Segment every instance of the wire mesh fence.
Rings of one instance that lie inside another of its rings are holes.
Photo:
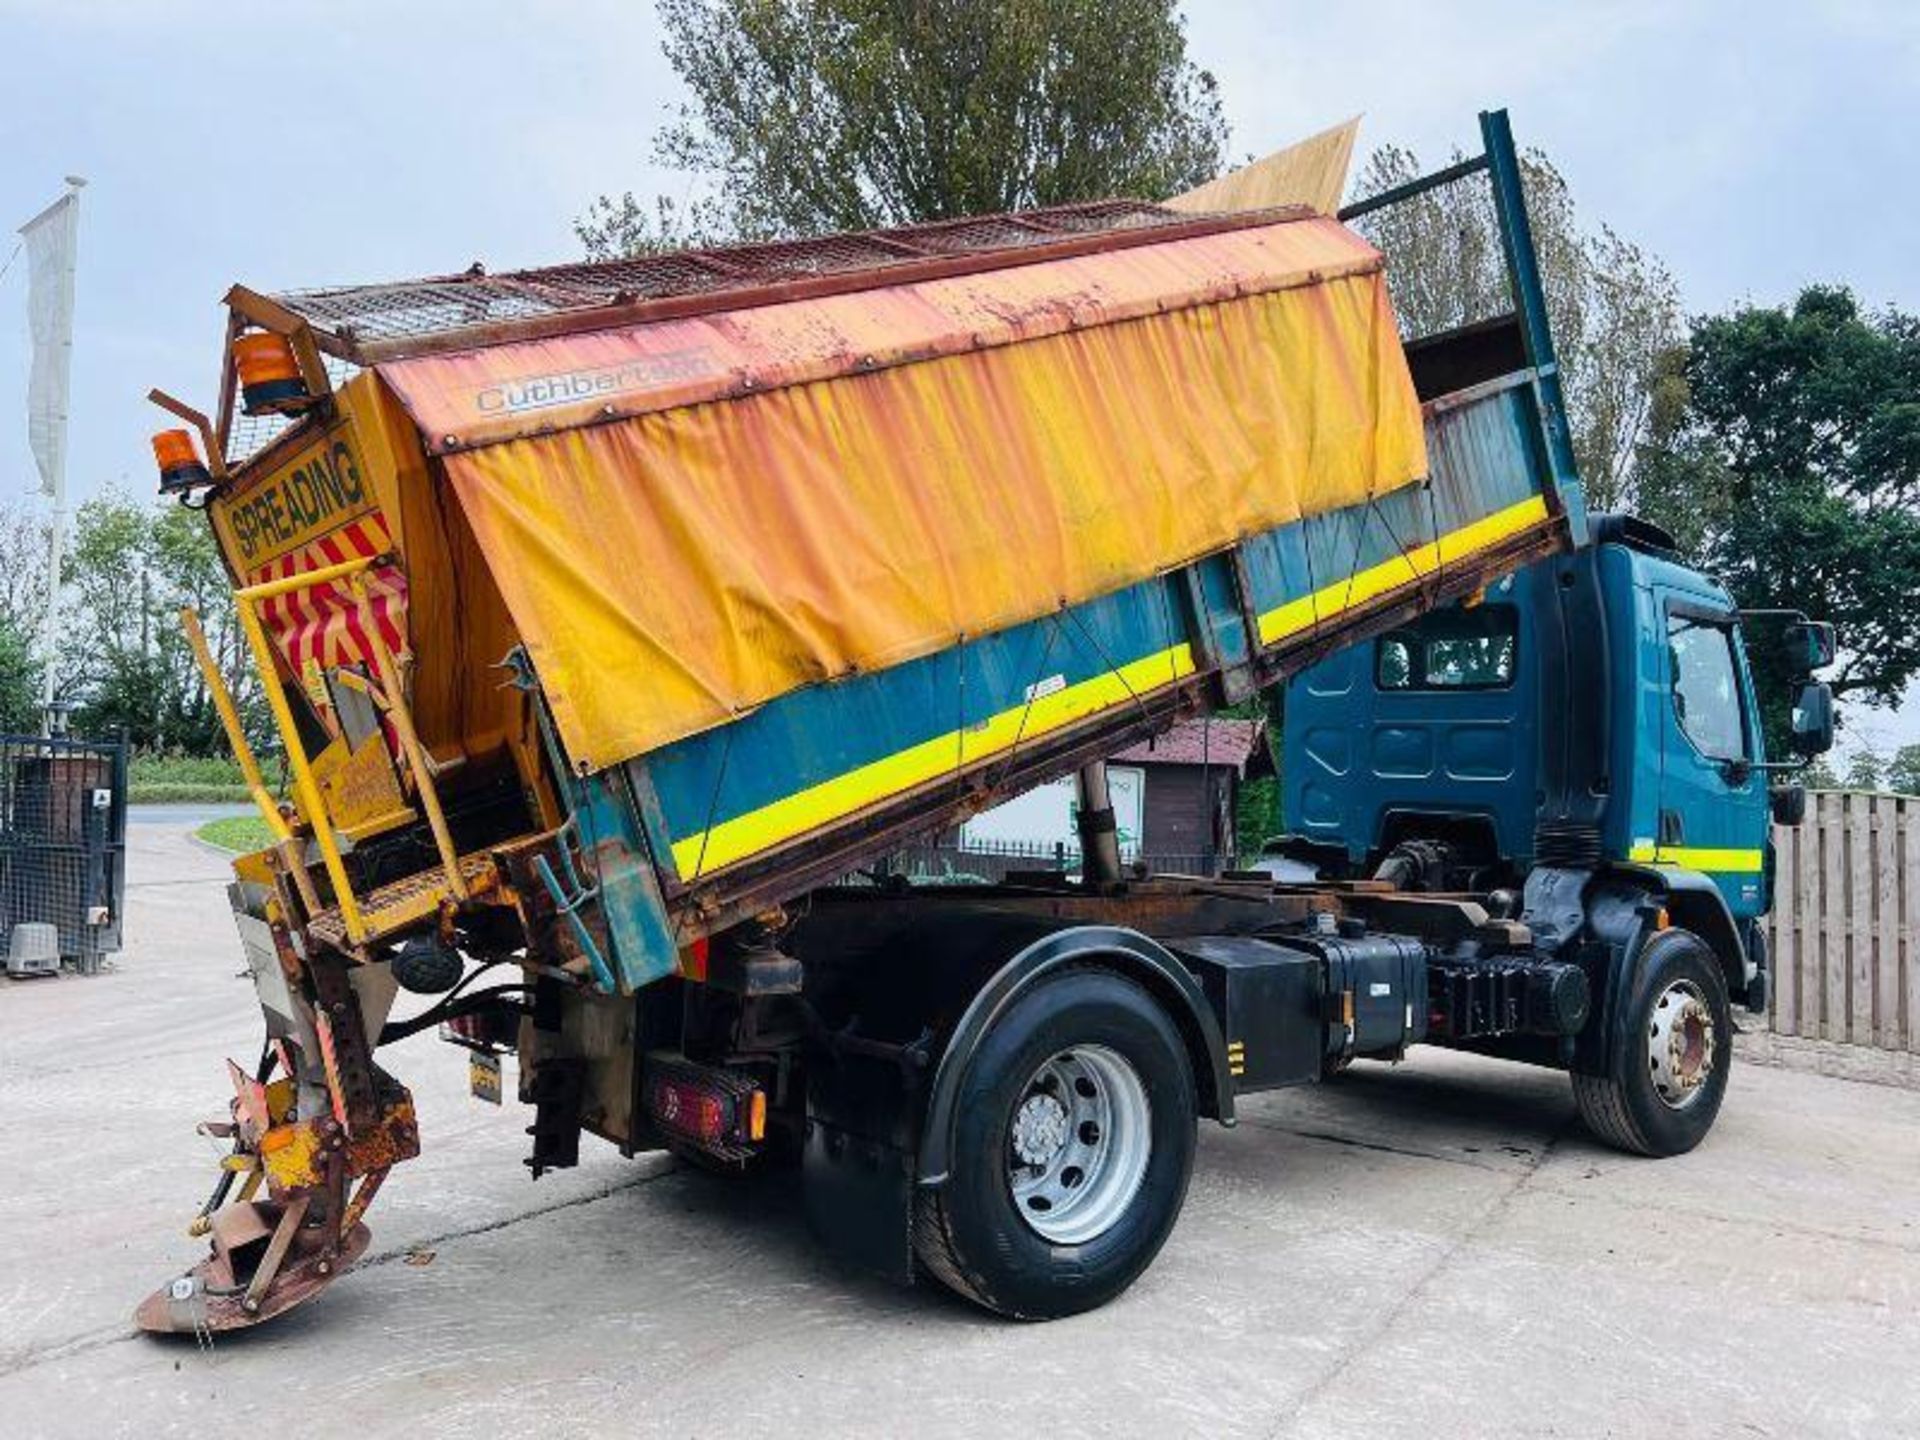
[[[56,972],[64,963],[84,975],[97,972],[102,957],[120,949],[125,850],[127,749],[124,741],[106,742],[0,734],[0,918],[8,974],[17,978]]]
[[[884,271],[913,261],[1015,250],[1099,232],[1170,227],[1190,223],[1193,217],[1141,201],[1115,199],[865,232],[760,242],[492,274],[484,270],[377,285],[341,286],[287,292],[274,297],[328,339],[328,348],[416,340],[503,323],[650,300],[725,292],[822,276]]]

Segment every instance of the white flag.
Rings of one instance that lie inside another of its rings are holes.
[[[28,391],[28,440],[41,477],[43,494],[55,495],[63,477],[70,384],[75,255],[77,246],[78,193],[72,190],[21,227],[29,265],[29,318],[32,354]]]

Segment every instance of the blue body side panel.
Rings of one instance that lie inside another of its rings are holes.
[[[1028,688],[1066,687],[1094,679],[1115,668],[1164,654],[1189,638],[1172,580],[1163,577],[900,666],[789,694],[730,725],[684,739],[646,756],[645,767],[657,794],[668,835],[676,839],[698,833],[919,745],[954,736],[954,761],[959,759],[959,733],[982,725],[1004,710],[1024,705]],[[1181,678],[1169,660],[1160,684]]]

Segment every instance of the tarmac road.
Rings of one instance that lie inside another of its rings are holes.
[[[212,820],[256,813],[251,803],[159,803],[155,804],[130,804],[127,808],[128,823],[134,826],[176,826],[192,830]]]
[[[842,1270],[811,1247],[783,1185],[740,1186],[589,1143],[579,1168],[530,1184],[522,1167],[524,1113],[467,1100],[461,1056],[423,1035],[387,1053],[418,1096],[426,1155],[395,1173],[372,1211],[373,1257],[306,1310],[207,1350],[135,1335],[128,1316],[139,1297],[198,1257],[182,1228],[213,1180],[215,1148],[191,1126],[224,1110],[223,1057],[255,1054],[259,1024],[224,907],[222,859],[187,840],[188,824],[151,818],[130,830],[129,950],[109,975],[0,985],[0,1433],[11,1437],[269,1433],[278,1437],[479,1435],[1078,1436],[1920,1436],[1920,1093],[1741,1065],[1718,1129],[1694,1155],[1656,1164],[1601,1150],[1578,1130],[1563,1076],[1431,1051],[1400,1067],[1363,1066],[1337,1085],[1254,1100],[1233,1132],[1205,1126],[1186,1214],[1156,1266],[1120,1301],[1092,1315],[1036,1327],[992,1319],[928,1287],[900,1291]]]

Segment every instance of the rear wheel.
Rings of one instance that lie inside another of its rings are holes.
[[[1171,1019],[1143,988],[1109,971],[1079,968],[1040,981],[997,1020],[960,1077],[950,1179],[917,1200],[915,1250],[926,1269],[962,1295],[1000,1313],[1021,1318],[1052,1318],[1092,1309],[1124,1290],[1152,1261],[1173,1227],[1186,1192],[1195,1141],[1195,1089],[1185,1045]]]
[[[1652,1156],[1669,1156],[1692,1150],[1712,1127],[1725,1094],[1732,1054],[1732,1018],[1724,975],[1711,949],[1692,932],[1675,929],[1656,934],[1645,946],[1608,1076],[1573,1075],[1575,1097],[1584,1122],[1597,1137],[1621,1150]]]

